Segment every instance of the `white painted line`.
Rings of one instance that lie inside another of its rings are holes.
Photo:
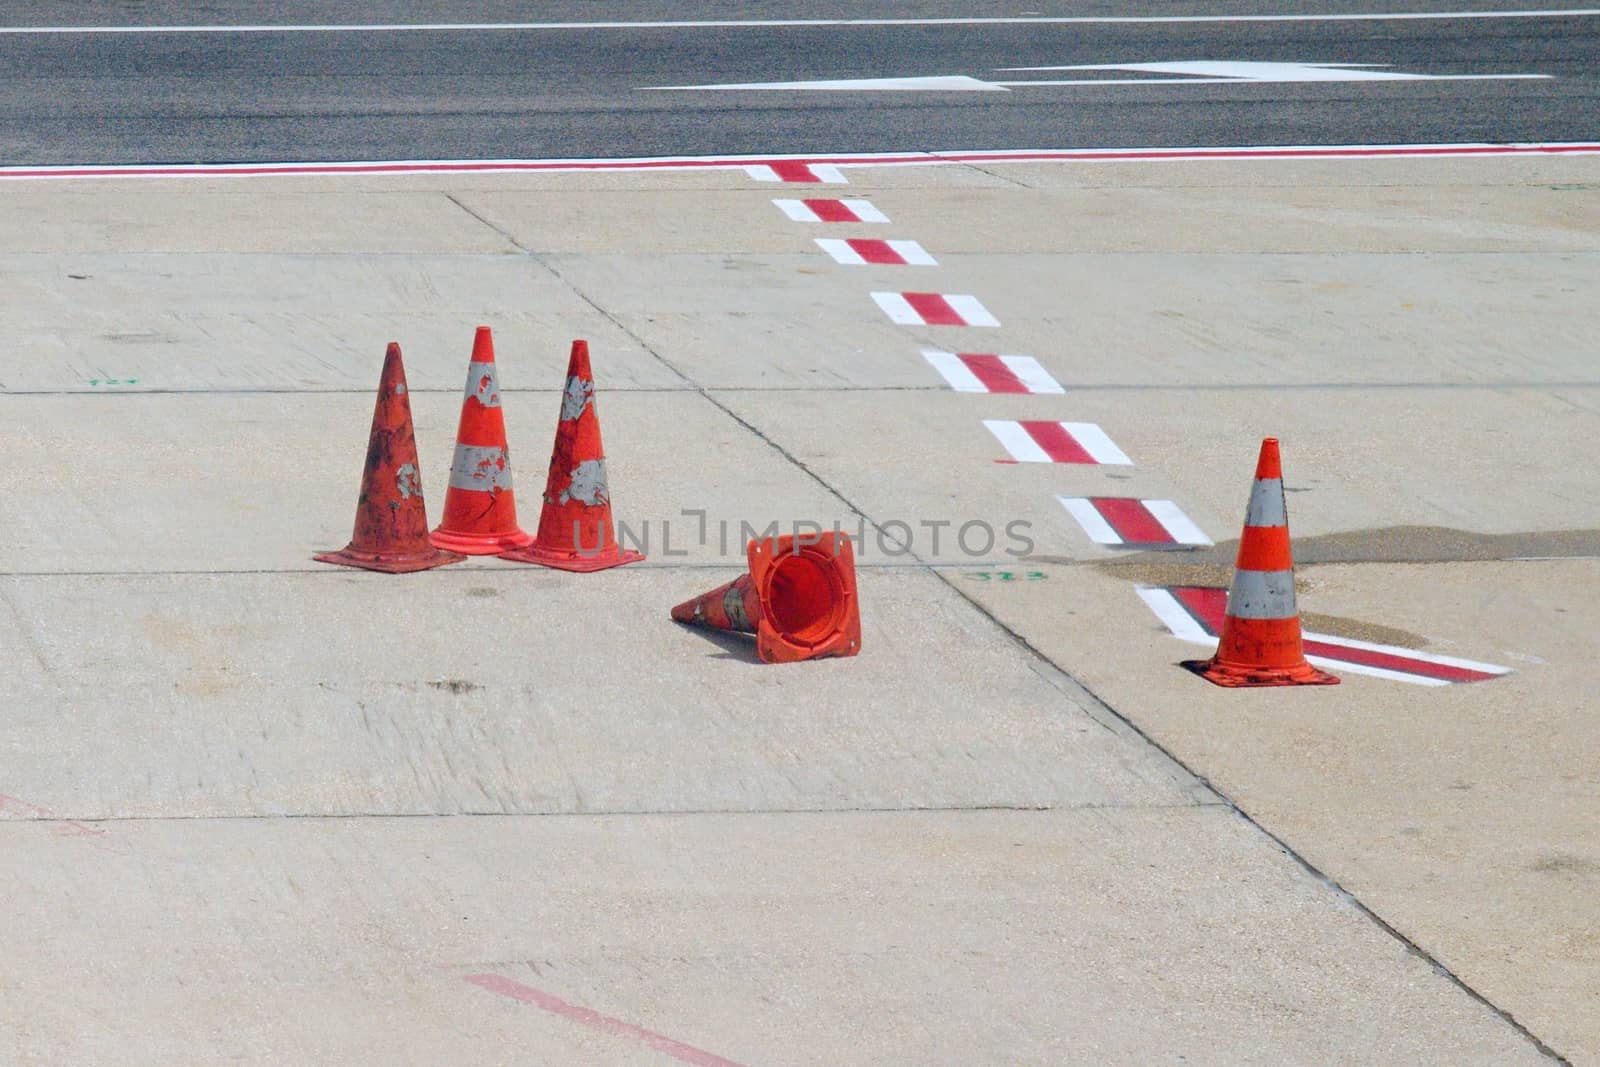
[[[1006,449],[1017,462],[1031,462],[1048,463],[1052,461],[1050,456],[1023,428],[1018,422],[1011,420],[984,420],[984,424]]]
[[[759,181],[782,181],[774,166],[805,167],[843,178],[840,167],[901,166],[1071,162],[1086,163],[1305,160],[1412,158],[1536,157],[1600,155],[1600,142],[1538,142],[1497,144],[1475,143],[1439,144],[1255,146],[1109,149],[1014,149],[982,151],[829,154],[823,164],[814,156],[683,156],[619,158],[407,160],[168,164],[78,164],[39,166],[0,166],[0,179],[47,179],[183,177],[361,176],[375,175],[681,171],[743,169]]]
[[[989,389],[984,384],[955,353],[932,349],[923,349],[922,353],[925,359],[940,372],[955,391],[974,393],[988,393]]]
[[[1171,593],[1164,589],[1139,587],[1138,594],[1176,638],[1197,644],[1215,646],[1218,640],[1207,634],[1204,629],[1176,599]]]
[[[1319,79],[1297,78],[1276,79],[1264,78],[1178,77],[1174,78],[1092,79],[1049,79],[1004,81],[993,84],[1009,87],[1120,86],[1198,84],[1249,84],[1283,82],[1377,80],[1373,79]],[[1518,80],[1552,80],[1554,75],[1531,73],[1516,74],[1398,75],[1390,80],[1467,81]]]
[[[1305,659],[1312,664],[1340,674],[1353,673],[1418,685],[1437,687],[1452,684],[1447,680],[1391,670],[1375,666],[1313,655],[1307,655]],[[1312,636],[1306,633],[1305,638]]]
[[[889,223],[889,218],[869,201],[862,199],[846,199],[841,202],[848,206],[855,214],[858,220],[865,223]]]
[[[1087,498],[1079,498],[1059,496],[1056,498],[1082,528],[1091,541],[1104,545],[1119,545],[1125,543],[1123,539]],[[1145,593],[1141,589],[1141,597]]]
[[[902,325],[924,325],[925,321],[910,304],[901,293],[885,292],[872,292],[872,298],[894,323]]]
[[[999,327],[1000,323],[975,296],[964,294],[944,294],[946,302],[964,319],[967,325],[977,327]]]
[[[1140,501],[1147,509],[1179,544],[1209,546],[1215,543],[1171,500],[1147,499]]]
[[[1022,383],[1032,394],[1064,394],[1065,390],[1041,364],[1033,356],[1003,355],[999,359]]]
[[[1172,24],[1472,20],[1560,18],[1585,18],[1600,15],[1600,8],[1435,12],[1241,14],[1229,15],[1084,16],[1053,16],[815,19],[452,23],[274,24],[100,25],[0,27],[0,35],[172,34],[444,32],[683,29],[886,26],[1070,25]]]
[[[1151,84],[1200,84],[1227,81],[1275,83],[1458,80],[1497,80],[1550,79],[1552,75],[1532,73],[1431,75],[1372,68],[1387,65],[1359,64],[1240,61],[1178,61],[1145,63],[999,68],[1008,72],[1092,71],[1129,71],[1181,75],[1173,78],[1153,79],[1097,79],[1006,81],[994,84],[1009,86],[1124,85]]]
[[[1306,640],[1320,642],[1326,644],[1387,654],[1399,654],[1411,659],[1497,675],[1511,674],[1511,668],[1462,658],[1439,655],[1408,648],[1401,648],[1319,633],[1305,632],[1302,637]],[[1336,661],[1341,669],[1351,669],[1348,661]]]
[[[886,242],[892,250],[900,256],[907,265],[922,266],[937,266],[936,260],[915,240],[909,240],[891,239]]]
[[[1132,461],[1109,437],[1097,424],[1065,422],[1062,424],[1088,453],[1100,464],[1132,465]]]
[[[779,207],[790,220],[800,222],[820,222],[820,218],[801,200],[792,199],[773,199],[772,203]]]
[[[810,168],[812,172],[820,182],[830,184],[846,184],[847,180],[838,166],[826,164],[812,164]]]
[[[827,79],[798,81],[655,86],[639,86],[642,91],[877,91],[1008,92],[1003,83],[990,82],[963,75],[941,75],[924,77],[878,78],[831,80]]]
[[[850,246],[846,240],[818,238],[814,242],[831,256],[836,262],[847,265],[866,265],[867,261]]]

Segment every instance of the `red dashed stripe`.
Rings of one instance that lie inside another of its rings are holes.
[[[1050,457],[1051,461],[1061,463],[1094,464],[1100,462],[1080,444],[1058,421],[1021,421],[1020,425]]]
[[[1125,542],[1135,544],[1176,544],[1175,539],[1162,523],[1148,510],[1140,499],[1093,497],[1089,501]]]
[[[900,294],[925,322],[930,325],[943,325],[962,326],[967,324],[965,319],[950,305],[943,295],[935,293],[915,293],[907,292]]]
[[[806,199],[802,201],[817,217],[820,221],[836,223],[841,222],[854,222],[861,221],[852,209],[840,200],[830,199]]]
[[[847,239],[846,244],[869,264],[896,265],[904,265],[908,261],[885,240],[875,239]]]
[[[957,353],[958,357],[991,393],[1006,393],[1025,394],[1031,391],[1004,363],[998,354],[977,354]]]
[[[781,181],[792,183],[818,183],[822,180],[813,172],[809,163],[801,161],[775,161],[768,164]]]

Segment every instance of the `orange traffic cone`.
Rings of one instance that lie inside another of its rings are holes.
[[[437,549],[430,543],[410,406],[400,347],[392,342],[387,348],[374,412],[352,540],[344,550],[316,555],[315,560],[389,573],[407,573],[462,561],[465,556]]]
[[[435,546],[473,555],[490,555],[529,544],[534,538],[518,527],[507,443],[490,328],[479,325],[475,335],[443,518],[430,537]]]
[[[643,560],[642,553],[622,549],[616,542],[587,342],[576,339],[572,345],[568,371],[537,536],[531,546],[500,554],[500,558],[578,572],[591,572]]]
[[[832,531],[800,542],[792,535],[750,541],[747,547],[748,574],[672,608],[673,620],[715,629],[756,634],[759,657],[768,664],[834,656],[854,656],[860,651],[861,631],[852,544],[847,536]]]
[[[1239,548],[1218,649],[1209,661],[1187,661],[1184,665],[1219,686],[1237,687],[1338,684],[1339,678],[1312,667],[1305,658],[1295,597],[1293,565],[1277,439],[1269,437],[1263,441]]]

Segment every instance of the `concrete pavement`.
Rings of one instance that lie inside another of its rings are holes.
[[[582,1009],[735,1062],[1536,1062],[1543,1053],[1502,1012],[1573,1062],[1598,1062],[1593,755],[1584,672],[1594,655],[1593,561],[1452,562],[1447,541],[1401,565],[1381,529],[1404,524],[1564,538],[1569,556],[1598,555],[1587,471],[1562,461],[1600,433],[1583,313],[1600,186],[1591,160],[957,168],[856,171],[836,193],[869,197],[894,223],[842,233],[919,239],[938,268],[841,267],[768,201],[800,192],[727,174],[471,179],[148,182],[6,186],[0,364],[0,704],[0,894],[8,1054],[18,1062],[664,1062],[661,1048]],[[382,343],[405,346],[427,491],[438,516],[471,327],[495,325],[520,498],[532,523],[567,341],[592,341],[618,518],[657,529],[651,563],[586,578],[478,561],[399,580],[319,568],[308,556],[345,541]],[[1335,690],[1222,693],[1170,665],[1195,650],[1172,639],[1053,498],[1102,490],[1174,498],[1219,542],[1235,536],[1257,437],[1283,436],[1296,535],[1342,538],[1354,563],[1303,568],[1303,609],[1399,630],[1429,649],[1513,665],[1508,679],[1426,692],[1353,676]],[[691,532],[684,508],[731,520],[1026,520],[1038,544],[1030,560],[864,551],[862,657],[782,669],[753,667],[745,647],[672,626],[667,607],[738,572],[714,538],[660,544],[660,522]],[[1135,459],[1131,468],[1006,463],[983,418],[1096,421]],[[1065,397],[955,394],[918,353],[925,345],[1033,354],[1068,388]],[[895,327],[865,294],[894,287],[977,293],[1002,319],[1000,330]],[[575,1010],[502,998],[463,979],[496,973]],[[1394,929],[1393,935],[1230,806],[1229,800]],[[980,581],[1017,561],[1043,579]]]

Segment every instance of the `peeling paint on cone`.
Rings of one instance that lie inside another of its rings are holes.
[[[586,341],[573,342],[537,534],[534,544],[516,551],[501,553],[501,558],[581,572],[594,571],[642,560],[642,554],[622,549],[616,542],[594,387]]]
[[[390,573],[413,572],[463,560],[461,555],[438,549],[430,541],[412,420],[399,345],[391,343],[388,347],[374,411],[352,539],[343,551],[316,555],[319,561]]]

